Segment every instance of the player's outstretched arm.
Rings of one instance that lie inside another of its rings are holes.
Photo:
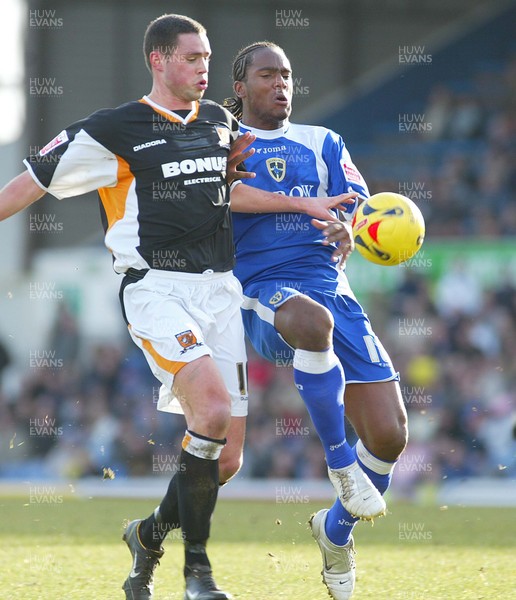
[[[331,213],[329,209],[338,209],[345,210],[347,204],[353,204],[355,198],[358,194],[353,192],[333,197],[312,197],[308,198],[293,196],[288,196],[271,192],[267,192],[247,185],[240,184],[233,187],[231,191],[231,208],[232,212],[251,213],[269,213],[288,212],[303,213],[318,219],[325,220],[338,221],[337,217]]]
[[[35,182],[27,170],[16,177],[7,184],[4,188],[0,190],[0,221],[5,219],[22,210],[41,198],[45,193]]]

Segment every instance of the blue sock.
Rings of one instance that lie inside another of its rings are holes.
[[[359,519],[350,515],[350,514],[342,505],[338,497],[333,505],[329,510],[326,517],[325,528],[326,534],[330,541],[339,546],[345,545],[348,541],[355,524]]]
[[[343,400],[345,384],[344,372],[336,355],[331,348],[322,352],[318,352],[296,349],[294,356],[294,381],[305,404],[323,446],[328,466],[332,468],[339,468],[347,466],[355,461],[355,457],[351,448],[346,441],[344,421],[344,404]]]
[[[389,485],[392,477],[392,473],[396,462],[383,461],[372,454],[366,449],[361,440],[359,440],[353,450],[359,465],[371,480],[373,484],[383,496]],[[359,519],[351,516],[347,510],[343,507],[338,497],[334,504],[330,509],[327,514],[325,526],[325,530],[328,537],[333,543],[340,546],[345,545],[348,541],[355,524]]]

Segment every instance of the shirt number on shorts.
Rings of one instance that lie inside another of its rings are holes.
[[[373,363],[388,362],[388,358],[384,348],[376,336],[370,335],[364,335],[363,338],[370,360]]]
[[[247,363],[240,363],[242,362],[236,364],[237,370],[239,389],[241,396],[247,396]]]

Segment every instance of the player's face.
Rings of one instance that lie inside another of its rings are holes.
[[[205,34],[188,33],[178,35],[178,43],[173,53],[168,56],[162,55],[162,81],[171,95],[186,103],[201,99],[208,85],[208,74],[211,51],[209,41]]]
[[[289,116],[291,112],[292,92],[292,73],[290,63],[284,53],[280,50],[272,48],[263,48],[253,53],[252,64],[248,66],[246,80],[235,84],[236,93],[243,99],[243,123],[261,129],[275,129],[281,127],[283,123]]]

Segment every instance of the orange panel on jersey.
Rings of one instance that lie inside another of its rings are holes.
[[[129,163],[119,156],[117,156],[118,165],[117,174],[117,183],[116,187],[109,187],[99,188],[98,192],[105,212],[108,223],[108,230],[118,221],[124,217],[128,192],[130,187],[134,180],[134,176],[130,170]]]

